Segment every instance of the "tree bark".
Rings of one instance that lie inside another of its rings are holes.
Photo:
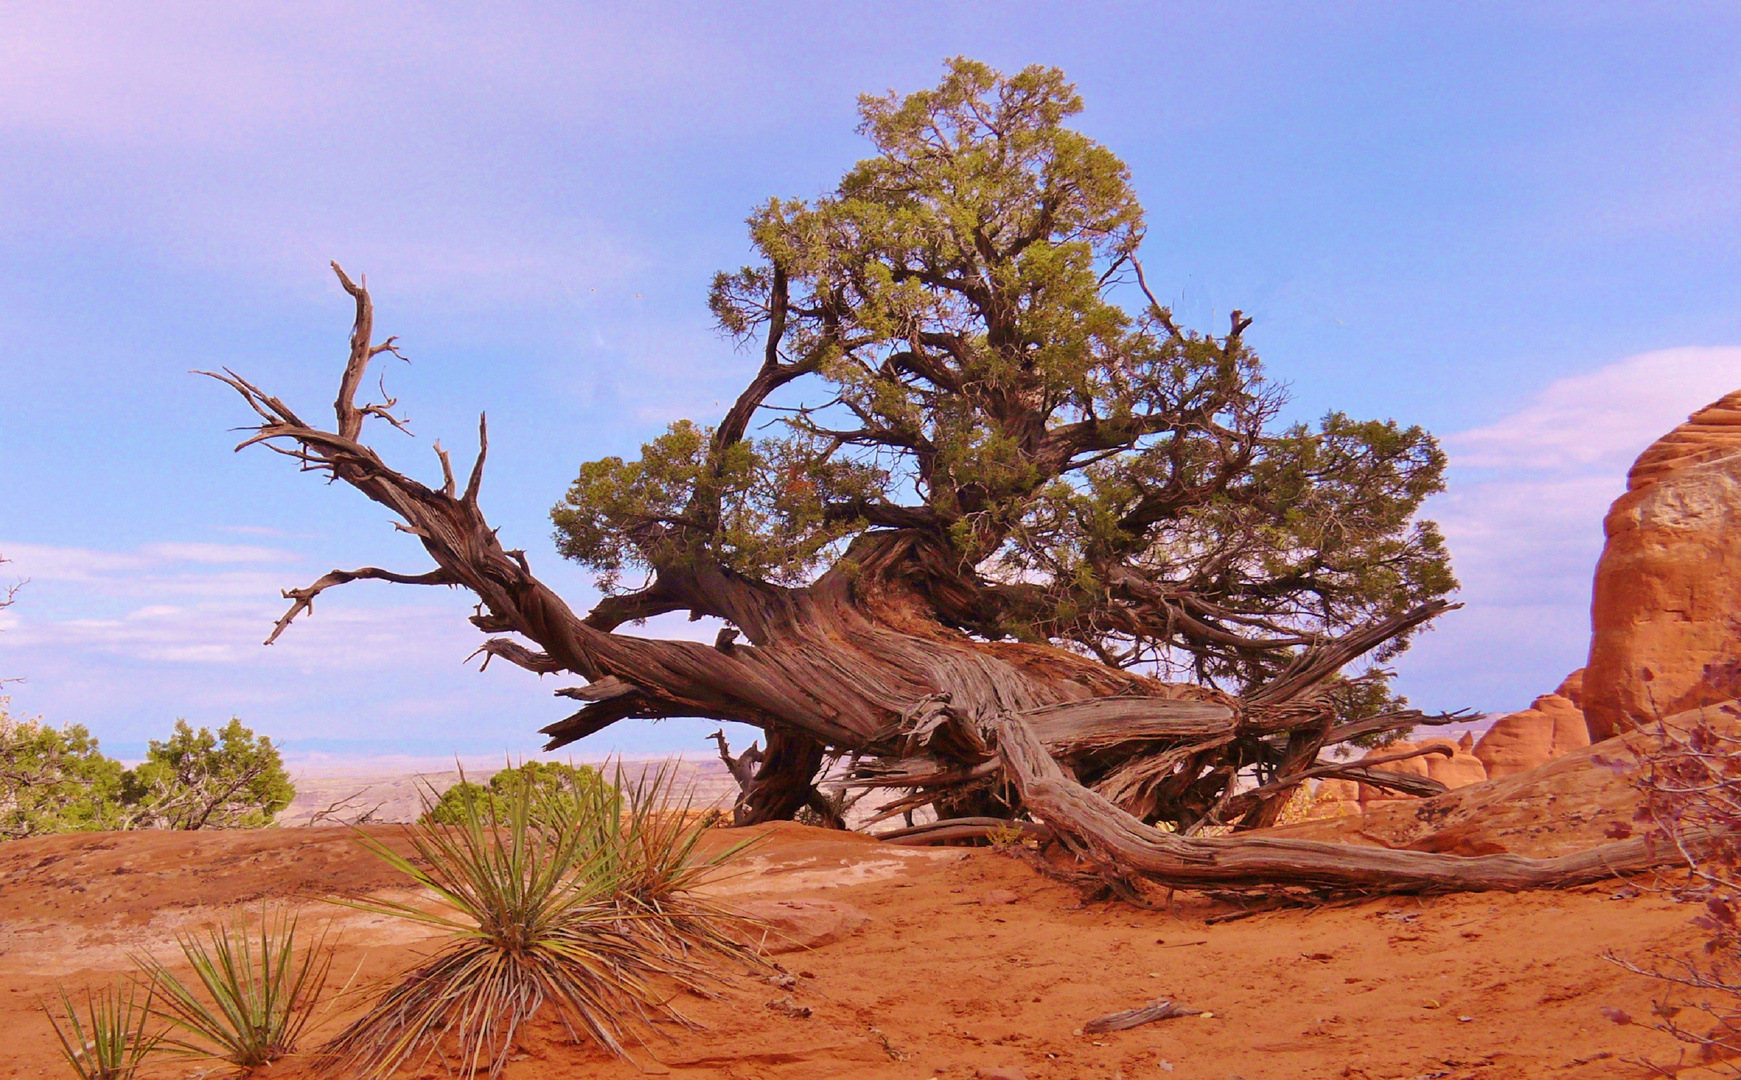
[[[285,591],[292,604],[267,641],[275,640],[325,589],[361,578],[467,588],[480,602],[471,622],[493,637],[478,652],[541,673],[572,672],[590,683],[557,692],[585,703],[575,714],[546,728],[553,749],[628,717],[696,716],[751,724],[767,733],[767,750],[740,807],[744,823],[789,816],[806,803],[829,813],[812,782],[828,748],[864,756],[861,783],[897,782],[958,817],[991,806],[1010,816],[1030,815],[1117,882],[1146,878],[1166,885],[1311,886],[1379,891],[1509,888],[1576,883],[1652,865],[1648,851],[1634,842],[1549,861],[1496,855],[1478,859],[1253,837],[1188,838],[1151,827],[1131,812],[1185,826],[1230,803],[1239,765],[1279,752],[1282,771],[1309,767],[1331,731],[1323,682],[1349,661],[1446,609],[1437,602],[1301,650],[1295,666],[1242,700],[1205,688],[1165,684],[1049,645],[975,640],[938,618],[950,580],[922,529],[892,528],[864,532],[835,566],[806,588],[788,588],[751,580],[698,556],[659,566],[655,585],[640,593],[608,599],[584,619],[534,576],[524,552],[504,549],[478,504],[488,442],[481,417],[478,455],[462,492],[446,452],[436,445],[444,483],[430,488],[390,468],[359,437],[369,416],[397,423],[383,406],[354,404],[365,365],[393,344],[372,345],[369,294],[334,267],[358,308],[333,431],[321,430],[234,372],[209,373],[238,392],[262,420],[240,448],[260,443],[345,483],[394,513],[436,564],[429,572],[333,571],[307,588]],[[623,621],[673,609],[720,618],[742,631],[745,643],[654,640],[614,632]]]
[[[770,731],[766,752],[757,771],[742,793],[734,812],[734,824],[742,826],[793,818],[802,807],[809,806],[833,827],[845,827],[812,782],[822,764],[827,749],[822,743],[803,735]]]
[[[1026,725],[1017,717],[999,713],[987,721],[998,736],[1001,756],[1028,807],[1065,839],[1068,846],[1110,875],[1145,877],[1169,886],[1261,887],[1291,885],[1378,893],[1506,890],[1580,885],[1676,862],[1681,858],[1637,838],[1544,860],[1511,855],[1460,856],[1246,835],[1188,839],[1141,824],[1101,797],[1069,780]]]

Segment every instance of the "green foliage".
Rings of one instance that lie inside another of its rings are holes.
[[[760,264],[717,276],[709,302],[722,330],[743,342],[766,334],[763,372],[719,430],[680,421],[633,460],[588,462],[553,517],[564,554],[594,568],[609,589],[626,568],[670,572],[702,559],[772,582],[804,581],[852,538],[897,530],[914,540],[904,581],[930,598],[940,620],[985,637],[1062,642],[1119,666],[1153,665],[1240,688],[1266,681],[1313,641],[1438,599],[1457,587],[1438,528],[1416,517],[1425,497],[1442,489],[1445,455],[1421,427],[1328,413],[1317,424],[1278,425],[1287,395],[1267,380],[1237,311],[1224,336],[1183,329],[1149,291],[1136,259],[1147,229],[1128,169],[1111,151],[1065,125],[1083,103],[1059,70],[1034,66],[1010,76],[958,57],[935,90],[860,99],[861,130],[876,152],[850,169],[833,192],[813,200],[772,199],[749,217]],[[783,413],[784,434],[752,442],[720,436],[764,403],[769,372],[808,390]],[[1408,646],[1403,634],[1374,658],[1380,663]]]
[[[146,760],[124,776],[123,797],[140,826],[183,830],[207,828],[255,828],[267,826],[294,798],[294,787],[270,738],[258,736],[234,717],[216,735],[204,726],[196,732],[183,720],[177,720],[170,739],[150,742]]]
[[[1401,713],[1409,710],[1409,699],[1393,690],[1390,683],[1393,673],[1381,668],[1374,668],[1357,677],[1338,676],[1328,682],[1327,686],[1338,723],[1350,723],[1392,713]],[[1355,738],[1337,746],[1334,756],[1346,759],[1355,749],[1368,750],[1375,749],[1409,738],[1414,729],[1405,726]]]
[[[123,773],[122,764],[101,754],[97,742],[81,724],[53,728],[37,720],[16,720],[5,712],[6,699],[0,697],[0,839],[16,839],[50,833],[118,828],[124,820],[120,801]]]
[[[524,788],[532,794],[531,811],[534,825],[543,827],[557,811],[552,802],[572,798],[575,791],[601,789],[608,786],[597,770],[587,766],[574,766],[561,763],[535,761],[497,771],[484,786],[462,779],[425,810],[424,818],[434,824],[461,825],[476,814],[505,816],[508,803],[516,799]]]
[[[501,1074],[519,1028],[548,1006],[576,1039],[585,1036],[621,1056],[624,1018],[681,1020],[665,982],[699,991],[715,977],[682,945],[716,935],[667,917],[660,903],[678,903],[662,890],[692,888],[719,862],[695,858],[693,838],[703,830],[699,823],[664,827],[662,789],[631,785],[627,797],[620,788],[579,777],[555,796],[542,795],[534,783],[515,783],[499,798],[458,800],[459,821],[443,826],[428,812],[405,831],[413,854],[409,858],[371,836],[359,834],[358,842],[446,904],[447,912],[391,901],[334,901],[361,910],[408,920],[442,931],[446,940],[434,955],[398,982],[322,1051],[365,1079],[390,1076],[406,1065],[416,1068],[438,1055],[459,1072]],[[698,900],[685,916],[710,921],[713,911]],[[541,825],[537,808],[542,800],[549,815]]]
[[[683,419],[642,449],[641,457],[629,463],[615,456],[584,464],[564,500],[552,511],[559,551],[599,571],[598,584],[608,592],[617,591],[624,569],[646,570],[655,562],[684,557],[690,503],[699,494],[719,504],[718,520],[706,533],[702,548],[708,557],[737,571],[786,584],[805,580],[838,540],[858,530],[857,521],[826,520],[826,506],[867,497],[887,481],[881,470],[852,462],[822,460],[791,439],[741,442],[712,454],[714,432]]]
[[[139,1000],[139,986],[131,983],[86,994],[86,1017],[82,1020],[69,995],[61,988],[60,995],[66,1027],[45,1009],[69,1066],[81,1080],[131,1080],[144,1058],[163,1040],[164,1032],[146,1030],[153,1016],[153,987],[146,986],[144,1000]]]
[[[618,765],[612,783],[568,784],[548,804],[549,828],[579,835],[594,854],[591,869],[618,909],[627,916],[630,932],[650,938],[654,947],[682,955],[697,949],[715,951],[752,964],[756,958],[730,930],[740,920],[697,891],[758,838],[753,837],[705,856],[699,849],[700,841],[719,816],[694,810],[692,792],[678,791],[674,766],[663,764],[631,777]]]
[[[169,740],[150,742],[147,759],[131,771],[101,753],[98,742],[81,724],[54,728],[36,720],[16,720],[4,712],[5,699],[0,699],[0,840],[53,833],[154,827],[179,829],[264,827],[290,802],[295,793],[275,746],[234,719],[215,735],[204,727],[196,732],[179,719]]]
[[[190,935],[177,941],[203,992],[192,988],[157,960],[146,956],[138,962],[164,999],[157,1013],[192,1038],[172,1038],[168,1043],[185,1053],[221,1058],[246,1070],[266,1065],[293,1052],[322,995],[334,952],[323,932],[305,946],[297,960],[297,919],[282,912],[274,915],[262,910],[258,927],[252,933],[239,916],[234,925],[211,927],[204,940]]]

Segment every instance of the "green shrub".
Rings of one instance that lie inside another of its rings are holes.
[[[531,819],[535,826],[547,822],[551,801],[571,790],[601,791],[608,786],[602,775],[591,767],[549,762],[527,762],[519,766],[506,768],[495,773],[485,786],[466,780],[462,771],[460,782],[444,791],[439,799],[425,809],[424,817],[434,824],[461,825],[467,820],[471,808],[481,808],[481,816],[504,817],[507,804],[525,790],[531,794]]]
[[[124,822],[121,794],[124,771],[120,763],[100,753],[98,742],[81,724],[54,728],[36,720],[15,720],[5,711],[6,699],[0,698],[0,839],[18,839],[42,834],[117,828]]]
[[[247,1070],[264,1065],[292,1053],[322,994],[334,953],[323,932],[307,943],[297,959],[297,919],[281,912],[274,915],[262,910],[257,930],[251,931],[239,915],[233,926],[218,925],[208,930],[204,939],[193,936],[177,939],[185,960],[193,970],[200,990],[196,990],[152,957],[141,958],[138,963],[161,994],[163,1004],[155,1011],[184,1034],[168,1041],[181,1052],[220,1058]]]
[[[627,929],[657,947],[684,954],[697,949],[719,952],[745,962],[756,963],[755,952],[742,944],[744,935],[731,932],[739,919],[698,892],[699,886],[717,877],[728,863],[760,837],[751,837],[708,857],[698,851],[699,842],[718,817],[695,811],[690,792],[678,790],[674,766],[664,764],[631,777],[618,765],[611,784],[570,785],[548,803],[551,827],[580,835],[595,854],[589,865],[625,916]]]
[[[55,728],[36,720],[16,720],[5,712],[6,699],[0,697],[0,840],[63,832],[139,828],[200,829],[265,827],[293,799],[294,789],[272,740],[257,735],[234,718],[216,734],[203,727],[196,732],[179,719],[169,739],[150,743],[146,760],[132,770],[101,753],[98,742],[82,724]]]
[[[729,916],[686,894],[736,851],[702,860],[695,855],[695,840],[706,827],[671,802],[662,774],[653,784],[606,785],[592,769],[553,773],[528,770],[494,790],[477,784],[438,818],[435,803],[405,833],[414,854],[407,858],[370,835],[358,834],[359,843],[446,903],[447,912],[383,900],[334,900],[366,912],[411,920],[445,932],[446,941],[431,959],[400,977],[367,1012],[323,1048],[324,1057],[366,1080],[390,1076],[407,1065],[416,1068],[438,1055],[452,1072],[501,1074],[520,1026],[548,1006],[575,1040],[587,1037],[621,1057],[625,1021],[684,1020],[674,1007],[670,984],[700,990],[721,977],[699,961],[694,948],[716,943],[743,952],[718,924]],[[553,791],[535,781],[552,776],[561,778]]]
[[[294,788],[271,739],[257,735],[234,717],[216,734],[203,727],[196,732],[183,720],[177,720],[170,739],[150,742],[146,760],[124,775],[122,794],[134,826],[181,830],[255,828],[267,826],[294,798]]]

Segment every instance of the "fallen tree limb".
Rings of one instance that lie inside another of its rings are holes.
[[[1204,1015],[1202,1011],[1161,998],[1144,1007],[1118,1012],[1097,1018],[1084,1024],[1082,1029],[1085,1034],[1096,1034],[1130,1029],[1157,1021],[1187,1016]]]
[[[1392,712],[1332,727],[1324,740],[1324,745],[1334,745],[1365,736],[1420,726],[1441,726],[1457,723],[1478,721],[1485,718],[1485,714],[1469,710],[1461,710],[1448,713],[1428,714],[1415,710],[1405,710],[1398,712]]]
[[[1370,768],[1363,764],[1348,764],[1322,774],[1334,778],[1354,780],[1372,786],[1380,787],[1408,795],[1420,797],[1432,797],[1446,793],[1449,789],[1442,782],[1425,777],[1385,770]]]
[[[1268,793],[1297,785],[1309,779],[1320,777],[1351,778],[1363,780],[1369,784],[1413,794],[1432,795],[1442,794],[1449,790],[1443,783],[1429,778],[1376,770],[1373,766],[1425,756],[1453,757],[1455,752],[1442,746],[1431,746],[1363,759],[1358,762],[1330,762],[1307,768],[1284,777],[1280,777],[1242,794],[1244,798],[1257,799]]]
[[[1065,845],[1109,874],[1128,882],[1132,874],[1167,886],[1308,887],[1377,893],[1505,890],[1578,885],[1681,861],[1681,856],[1637,838],[1552,858],[1536,859],[1513,855],[1455,856],[1264,836],[1183,837],[1145,825],[1104,798],[1068,779],[1019,716],[999,711],[986,718],[1008,772],[1031,814],[1051,826]]]
[[[1015,830],[1044,844],[1052,838],[1052,830],[1043,823],[995,818],[955,818],[871,835],[882,842],[905,846],[921,846],[964,839],[981,839],[1003,832]]]

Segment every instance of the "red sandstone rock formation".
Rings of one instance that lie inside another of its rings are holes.
[[[1583,686],[1585,669],[1581,668],[1568,674],[1554,693],[1571,701],[1573,705],[1582,711],[1584,707],[1583,696]]]
[[[1426,763],[1428,776],[1454,789],[1482,782],[1489,778],[1484,762],[1472,753],[1472,739],[1468,747],[1445,738],[1431,738],[1418,743],[1422,747],[1442,745],[1450,748],[1453,752],[1452,757],[1431,756],[1420,759]]]
[[[1362,810],[1359,800],[1360,785],[1357,781],[1335,778],[1328,778],[1317,782],[1316,801],[1308,819],[1331,818],[1352,814],[1360,814]]]
[[[1590,743],[1585,717],[1572,698],[1560,692],[1539,696],[1528,709],[1499,718],[1473,749],[1473,754],[1485,766],[1487,779],[1496,779],[1529,770]],[[1561,687],[1567,690],[1579,673],[1574,673]]]
[[[1358,785],[1358,801],[1364,807],[1370,804],[1398,800],[1414,800],[1414,796],[1402,795],[1386,789],[1362,783]],[[1424,777],[1430,776],[1426,757],[1417,757],[1386,763],[1381,768],[1388,772]],[[1400,740],[1370,751],[1361,758],[1362,762],[1377,757],[1401,753],[1421,748],[1425,744]]]
[[[1363,759],[1438,746],[1451,751],[1451,756],[1429,755],[1388,763],[1382,766],[1384,770],[1434,779],[1453,789],[1481,782],[1488,778],[1482,762],[1458,743],[1442,736],[1413,742],[1399,741],[1369,752]],[[1367,784],[1359,784],[1357,798],[1362,807],[1371,804],[1401,800],[1412,801],[1414,796],[1403,795]]]
[[[1741,695],[1741,390],[1702,409],[1646,450],[1629,471],[1627,492],[1614,502],[1604,523],[1607,541],[1596,571],[1592,609],[1592,641],[1583,702],[1590,738],[1599,741],[1665,716]]]

